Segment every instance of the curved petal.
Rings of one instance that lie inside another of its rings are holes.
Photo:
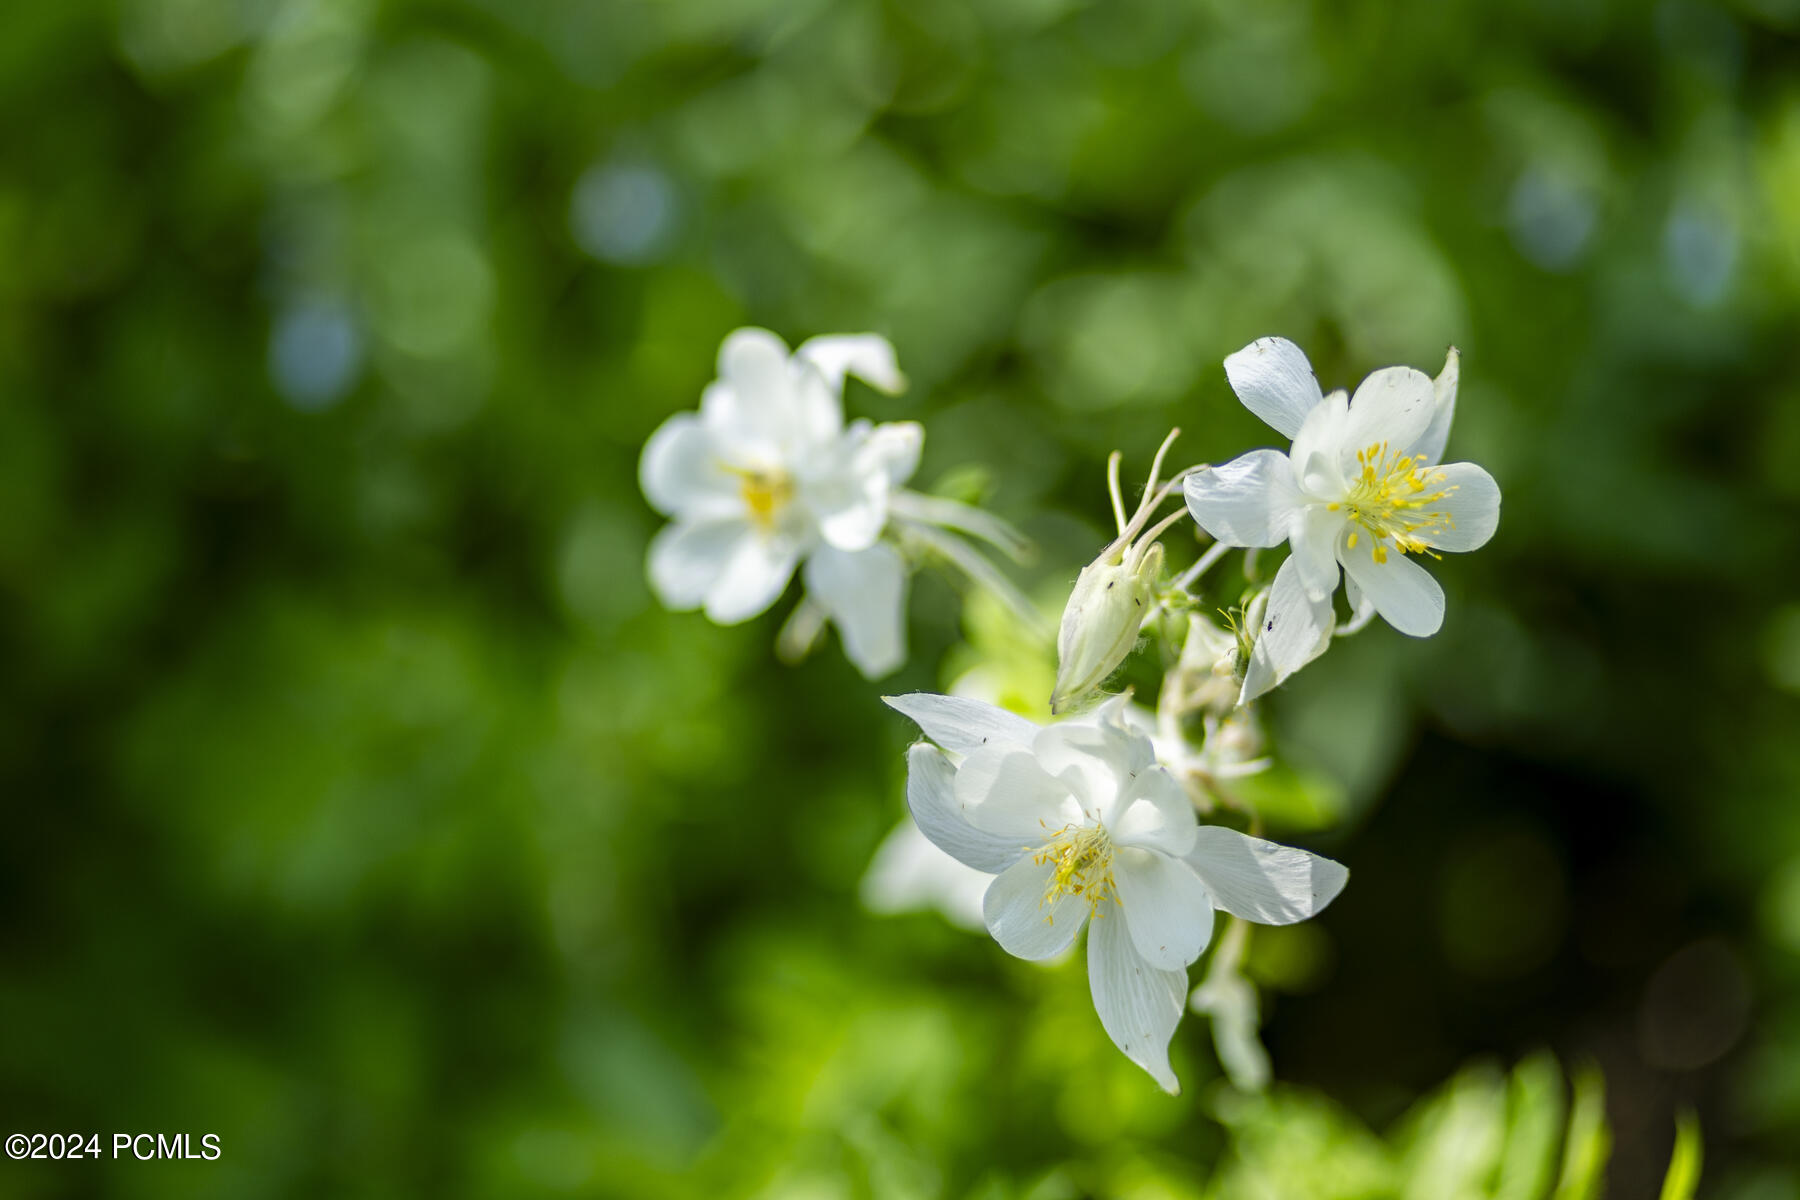
[[[1313,504],[1298,510],[1294,517],[1291,537],[1292,557],[1296,571],[1309,599],[1315,602],[1329,597],[1336,589],[1340,574],[1335,552],[1337,536],[1347,523],[1343,511],[1334,511],[1325,505]]]
[[[1247,703],[1273,688],[1328,649],[1336,616],[1329,596],[1319,600],[1309,598],[1292,555],[1277,571],[1246,672],[1239,703]]]
[[[1176,779],[1161,765],[1141,769],[1125,788],[1126,798],[1112,818],[1110,829],[1116,844],[1180,856],[1190,849],[1197,823],[1192,804]]]
[[[1355,471],[1355,454],[1374,446],[1385,445],[1395,453],[1417,441],[1426,431],[1434,416],[1434,391],[1431,379],[1412,367],[1390,367],[1375,371],[1364,380],[1351,399],[1339,449],[1339,463],[1346,473]]]
[[[859,470],[882,473],[892,487],[902,485],[916,472],[921,455],[924,430],[918,422],[905,421],[885,423],[875,426],[857,453]]]
[[[857,421],[832,446],[810,454],[799,481],[799,496],[818,524],[821,536],[830,544],[847,551],[865,550],[878,539],[887,521],[889,480],[881,463],[861,457],[873,429],[867,421]]]
[[[1119,904],[1108,899],[1095,907],[1088,947],[1090,988],[1096,1011],[1106,1032],[1125,1055],[1147,1071],[1167,1093],[1179,1094],[1179,1084],[1169,1063],[1168,1047],[1182,1014],[1187,987],[1186,971],[1165,970],[1152,966],[1137,952]]]
[[[1208,468],[1187,477],[1182,484],[1187,506],[1195,521],[1222,544],[1245,547],[1273,547],[1287,540],[1293,520],[1304,500],[1294,483],[1295,477],[1288,456],[1275,449],[1254,450],[1222,465]]]
[[[792,576],[799,557],[797,548],[785,539],[766,536],[746,526],[746,534],[738,539],[719,577],[705,595],[705,612],[709,619],[720,625],[736,624],[762,613],[782,594]]]
[[[1071,893],[1047,899],[1054,863],[1025,857],[998,875],[989,886],[983,901],[983,914],[989,931],[1004,950],[1020,958],[1036,961],[1054,957],[1069,948],[1089,912],[1089,902],[1085,897]]]
[[[1147,737],[1111,717],[1120,709],[1116,701],[1091,714],[1043,728],[1034,739],[1033,750],[1038,766],[1072,791],[1081,809],[1103,823],[1112,823],[1116,807],[1136,775],[1155,764],[1154,746]]]
[[[740,541],[752,535],[748,522],[728,518],[677,522],[664,527],[652,538],[647,557],[647,573],[652,589],[665,607],[677,611],[698,608],[723,574]]]
[[[1448,489],[1448,494],[1435,506],[1448,517],[1448,528],[1435,528],[1425,539],[1435,548],[1456,552],[1473,550],[1488,542],[1497,528],[1501,498],[1497,483],[1486,470],[1472,463],[1460,462],[1440,466],[1430,473],[1434,487]]]
[[[906,380],[898,368],[894,347],[886,338],[876,334],[841,334],[816,336],[802,343],[795,352],[795,358],[811,365],[834,391],[841,392],[845,374],[855,375],[883,392],[894,394],[905,389]]]
[[[954,795],[955,770],[946,753],[925,743],[915,743],[908,751],[907,803],[914,822],[930,842],[965,865],[994,875],[1004,871],[1026,853],[1028,846],[1017,839],[1008,839],[980,830],[970,823]]]
[[[906,652],[905,601],[908,580],[905,562],[897,550],[883,542],[858,552],[846,552],[827,545],[816,548],[803,565],[803,578],[808,595],[822,607],[838,630],[846,655],[866,678],[875,679],[892,672],[904,662]]]
[[[957,803],[974,826],[996,836],[1036,845],[1068,826],[1084,823],[1066,785],[1043,772],[1029,752],[999,744],[975,751],[961,763],[954,786]]]
[[[1307,414],[1322,399],[1320,386],[1306,356],[1295,343],[1281,337],[1264,337],[1224,359],[1224,366],[1231,386],[1245,407],[1290,440],[1294,438]]]
[[[947,750],[960,754],[969,754],[991,744],[1008,745],[1022,749],[1030,747],[1040,727],[1027,719],[1002,708],[969,698],[928,693],[912,693],[883,698],[884,703],[912,720],[926,736]]]
[[[1348,636],[1361,631],[1376,616],[1374,605],[1362,593],[1353,576],[1346,573],[1344,577],[1346,597],[1352,613],[1350,621],[1335,631],[1335,636]]]
[[[687,412],[671,416],[649,437],[639,462],[639,485],[652,506],[666,516],[741,513],[743,505],[739,481],[725,470],[715,451],[714,439],[700,417]]]
[[[1404,452],[1409,455],[1419,457],[1424,464],[1435,464],[1442,458],[1454,417],[1460,365],[1459,353],[1454,346],[1448,350],[1444,367],[1433,381],[1433,416],[1424,433]]]
[[[1147,850],[1125,848],[1116,853],[1113,873],[1118,900],[1136,952],[1152,967],[1170,971],[1182,971],[1203,953],[1211,937],[1214,909],[1203,882],[1183,860]]]
[[[1335,861],[1298,849],[1281,845],[1218,826],[1203,826],[1186,861],[1206,888],[1216,906],[1243,919],[1262,924],[1288,924],[1310,918],[1327,906],[1344,889],[1349,871]]]
[[[1308,497],[1332,500],[1341,499],[1346,490],[1344,445],[1349,418],[1347,393],[1340,389],[1332,392],[1309,413],[1291,447],[1290,456],[1294,479],[1300,491]]]
[[[844,654],[867,679],[888,675],[905,662],[905,561],[891,545],[879,541],[864,551],[846,552],[824,544],[809,555],[802,573],[807,592],[833,621],[844,644]]]
[[[768,464],[772,456],[780,465],[803,461],[814,449],[829,445],[842,428],[841,398],[809,367],[795,365],[789,357],[784,341],[766,329],[744,328],[730,333],[721,347],[718,365],[721,388],[703,397],[703,412],[731,425],[719,431],[744,445],[744,453]]]
[[[1378,547],[1365,541],[1355,550],[1349,549],[1341,538],[1337,552],[1347,575],[1354,580],[1364,601],[1373,605],[1380,616],[1401,633],[1416,637],[1432,636],[1441,626],[1444,613],[1444,595],[1441,587],[1423,567],[1392,548],[1384,548],[1385,561],[1377,562],[1373,554]]]

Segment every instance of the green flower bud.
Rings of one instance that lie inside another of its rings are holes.
[[[1143,621],[1153,612],[1153,597],[1163,560],[1162,545],[1153,544],[1139,554],[1132,547],[1116,555],[1106,554],[1082,570],[1066,606],[1058,637],[1058,672],[1051,700],[1052,713],[1060,713],[1098,687],[1120,666],[1136,644]]]

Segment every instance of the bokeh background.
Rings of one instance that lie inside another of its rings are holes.
[[[1402,5],[1289,0],[71,0],[7,6],[0,27],[0,1044],[5,1131],[218,1133],[218,1163],[0,1163],[3,1196],[1445,1197],[1537,1194],[1576,1073],[1590,1126],[1604,1078],[1611,1196],[1654,1195],[1685,1106],[1706,1130],[1705,1197],[1800,1198],[1800,245],[1800,4],[1792,0],[1488,0]],[[1045,973],[930,915],[871,916],[858,879],[902,809],[904,723],[877,692],[936,688],[1002,636],[939,577],[916,586],[910,664],[878,690],[829,647],[794,669],[771,653],[781,611],[734,630],[656,609],[640,567],[656,522],[634,481],[645,436],[699,396],[724,333],[750,322],[787,335],[874,329],[893,338],[913,387],[898,399],[852,384],[851,414],[926,422],[924,485],[981,498],[1039,541],[1028,584],[1054,597],[1103,541],[1105,451],[1142,466],[1172,423],[1188,462],[1271,442],[1226,388],[1221,357],[1264,333],[1301,341],[1329,387],[1397,361],[1434,371],[1453,342],[1465,355],[1454,454],[1487,464],[1506,494],[1496,541],[1436,566],[1451,601],[1442,635],[1413,643],[1378,625],[1313,665],[1267,704],[1283,751],[1315,780],[1283,833],[1349,863],[1353,883],[1321,920],[1253,943],[1279,1085],[1261,1100],[1225,1088],[1202,1019],[1177,1034],[1183,1097],[1168,1100],[1104,1040],[1078,964]]]

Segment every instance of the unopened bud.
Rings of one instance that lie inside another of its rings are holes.
[[[1155,543],[1143,554],[1124,553],[1118,562],[1104,556],[1082,570],[1066,607],[1058,636],[1058,672],[1051,700],[1052,712],[1059,713],[1102,684],[1115,671],[1135,646],[1144,619],[1151,613],[1154,588],[1162,566],[1162,547]]]

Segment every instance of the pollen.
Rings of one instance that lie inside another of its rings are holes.
[[[1384,441],[1356,453],[1359,471],[1352,481],[1343,504],[1349,519],[1371,535],[1370,553],[1375,563],[1386,563],[1390,545],[1404,554],[1432,554],[1433,537],[1454,528],[1454,520],[1442,504],[1456,488],[1446,484],[1447,476],[1442,470],[1424,464],[1422,456],[1408,456],[1392,452]],[[1361,538],[1353,530],[1346,540],[1347,548],[1355,548]]]
[[[785,472],[747,470],[740,473],[740,495],[746,506],[753,522],[765,531],[773,529],[793,495],[793,482]]]
[[[1108,897],[1116,898],[1112,867],[1115,847],[1103,825],[1066,827],[1055,835],[1036,856],[1037,864],[1053,866],[1042,903],[1048,905],[1066,895],[1084,897],[1095,907]]]

